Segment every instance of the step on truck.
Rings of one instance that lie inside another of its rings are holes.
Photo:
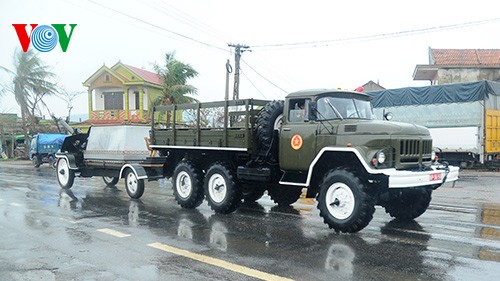
[[[309,90],[289,94],[284,101],[241,100],[190,104],[158,106],[153,108],[150,136],[151,148],[158,152],[154,163],[163,163],[162,176],[172,179],[174,196],[179,205],[185,208],[196,208],[206,199],[211,209],[218,213],[230,213],[236,210],[243,201],[256,201],[267,191],[272,200],[281,205],[289,205],[298,200],[305,188],[307,198],[316,198],[320,215],[328,226],[338,232],[357,232],[367,226],[372,219],[376,204],[382,206],[389,215],[400,220],[412,220],[423,214],[429,205],[433,191],[444,183],[457,181],[460,168],[435,161],[435,155],[429,130],[422,126],[374,119],[370,97],[364,93],[333,90]]]

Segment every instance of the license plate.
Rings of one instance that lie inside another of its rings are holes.
[[[429,175],[429,180],[432,181],[442,180],[442,174],[440,173],[434,173]]]

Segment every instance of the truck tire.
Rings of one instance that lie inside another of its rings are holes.
[[[66,158],[59,158],[56,165],[56,173],[58,182],[62,189],[70,189],[72,186],[74,182],[75,175],[74,171],[69,168],[69,164]]]
[[[254,184],[240,184],[242,192],[242,198],[245,203],[252,203],[260,199],[264,194],[266,190],[266,188],[262,186]]]
[[[268,193],[272,200],[277,204],[281,206],[288,206],[296,202],[300,197],[302,193],[302,187],[290,186],[282,186],[278,185],[271,187],[268,191]]]
[[[357,232],[367,226],[372,219],[375,208],[375,200],[367,191],[367,186],[352,172],[344,168],[331,170],[326,174],[321,183],[318,198],[318,208],[320,212],[320,216],[324,219],[324,223],[337,232],[347,232],[352,233]]]
[[[257,115],[257,119],[255,132],[257,140],[260,145],[260,149],[261,153],[266,153],[270,149],[272,142],[274,131],[279,129],[282,120],[284,104],[283,101],[271,101],[265,105]]]
[[[125,184],[126,190],[129,196],[130,197],[134,199],[138,199],[143,195],[144,191],[145,184],[143,179],[138,179],[137,176],[132,169],[128,168],[125,174]]]
[[[42,164],[42,160],[39,156],[35,155],[33,155],[32,159],[32,163],[35,168],[41,167],[39,166]]]
[[[111,187],[116,185],[118,183],[119,179],[118,177],[103,177],[103,180],[107,187]]]
[[[205,176],[204,186],[206,198],[211,209],[217,213],[227,214],[236,210],[241,205],[241,192],[238,183],[236,182],[234,174],[227,164],[216,162],[208,170]]]
[[[202,171],[196,168],[191,162],[187,161],[181,161],[176,167],[174,171],[172,179],[173,187],[173,192],[175,199],[180,206],[184,208],[192,209],[198,207],[202,203],[204,198],[203,187],[203,176]]]
[[[49,155],[48,158],[48,162],[50,167],[54,169],[55,169],[56,165],[56,159],[54,155]]]
[[[385,210],[390,216],[395,218],[401,221],[409,221],[414,219],[418,217],[424,213],[427,209],[430,203],[432,196],[432,190],[428,189],[413,189],[403,191],[384,205]]]

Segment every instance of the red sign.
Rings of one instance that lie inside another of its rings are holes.
[[[442,174],[440,173],[434,173],[429,175],[429,180],[431,181],[442,180]]]
[[[301,136],[297,134],[291,138],[291,146],[294,150],[298,150],[302,147],[303,141]]]

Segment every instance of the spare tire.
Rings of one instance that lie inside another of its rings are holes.
[[[257,115],[257,119],[255,132],[257,141],[260,145],[260,149],[261,153],[265,153],[269,150],[271,146],[274,133],[275,130],[279,130],[281,123],[283,115],[284,103],[283,101],[271,101],[265,105]]]

